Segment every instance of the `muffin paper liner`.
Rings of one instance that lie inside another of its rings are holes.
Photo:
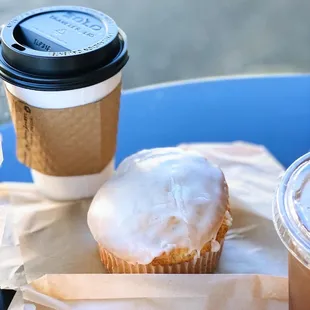
[[[220,258],[224,242],[224,238],[219,242],[221,247],[218,252],[207,252],[199,257],[200,258],[195,258],[190,261],[176,264],[164,265],[155,265],[149,264],[145,265],[141,264],[132,264],[125,261],[115,256],[109,252],[99,245],[99,249],[101,260],[108,272],[113,273],[140,274],[150,273],[151,274],[200,274],[211,273],[215,272],[217,266]]]

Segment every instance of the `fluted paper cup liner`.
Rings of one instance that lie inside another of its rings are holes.
[[[125,261],[115,256],[99,245],[99,249],[101,260],[108,272],[113,273],[140,274],[150,273],[151,274],[202,274],[211,273],[215,272],[217,266],[220,258],[224,242],[224,239],[218,242],[220,243],[220,250],[216,252],[207,252],[199,257],[187,262],[183,262],[178,264],[164,265],[155,265],[149,264],[145,265],[141,264],[132,264]]]

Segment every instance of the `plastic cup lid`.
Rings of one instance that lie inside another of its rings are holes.
[[[119,72],[128,60],[127,45],[127,39],[124,33],[118,27],[114,20],[102,12],[88,8],[73,6],[57,6],[33,10],[16,17],[3,27],[1,32],[0,49],[0,75],[5,81],[21,87],[40,90],[61,90],[78,88],[92,85],[104,81]]]
[[[307,153],[292,164],[285,173],[278,188],[274,205],[274,220],[276,229],[282,241],[291,253],[301,262],[310,269],[310,153]]]

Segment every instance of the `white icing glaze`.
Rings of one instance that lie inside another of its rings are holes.
[[[212,240],[211,243],[211,252],[217,252],[219,251],[221,247],[218,241],[216,240]]]
[[[227,210],[225,213],[225,217],[224,221],[225,219],[225,224],[229,227],[233,226],[232,225],[233,220],[231,215],[229,211]]]
[[[204,244],[214,239],[224,219],[228,201],[228,192],[224,176],[220,169],[209,162],[201,154],[176,148],[159,148],[139,152],[129,157],[122,162],[113,176],[104,184],[95,197],[90,207],[88,215],[88,223],[95,240],[114,255],[131,263],[149,264],[156,257],[175,248],[187,248],[189,252],[196,249],[199,253]],[[212,248],[217,249],[215,242]]]

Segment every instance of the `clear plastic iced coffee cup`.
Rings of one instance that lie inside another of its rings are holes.
[[[289,258],[289,310],[306,310],[310,309],[310,153],[307,153],[292,164],[285,173],[278,188],[274,205],[274,223],[279,236],[288,250]]]
[[[101,12],[87,8],[71,6],[60,6],[37,9],[20,15],[3,27],[1,35],[0,54],[0,75],[3,80],[17,137],[17,159],[31,169],[33,180],[39,191],[51,199],[62,200],[80,199],[93,196],[104,182],[113,172],[121,88],[121,71],[128,60],[126,35],[119,28],[113,19]]]

